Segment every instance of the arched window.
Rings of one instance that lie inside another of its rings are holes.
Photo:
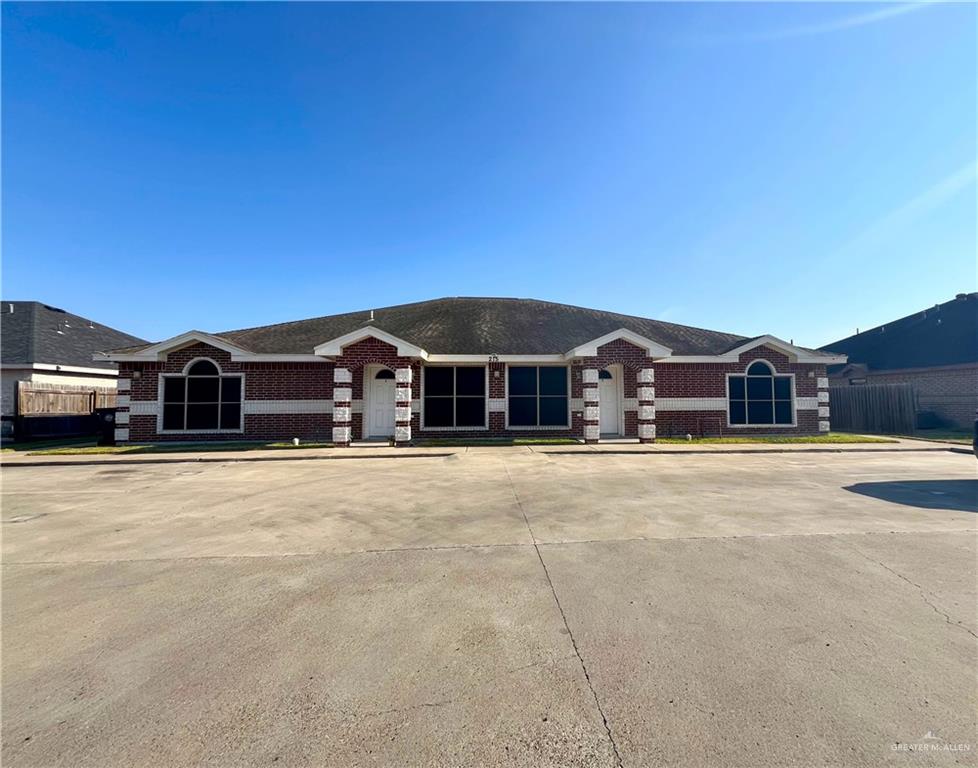
[[[378,371],[374,378],[377,380],[391,380],[395,379],[395,375],[393,371],[385,368]]]
[[[605,369],[599,370],[599,379],[606,380],[610,380],[614,378],[611,372]]]
[[[733,425],[756,426],[784,425],[789,426],[794,423],[794,414],[792,384],[792,377],[788,375],[777,375],[773,367],[765,361],[755,361],[748,366],[744,375],[732,375],[728,377],[729,424]]]
[[[208,432],[231,431],[237,432],[242,430],[242,374],[222,374],[217,364],[208,358],[190,362],[183,375],[163,374],[163,402],[162,429],[168,432]]]

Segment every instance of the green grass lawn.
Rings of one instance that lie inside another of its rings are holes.
[[[657,438],[657,444],[738,444],[742,443],[757,444],[843,444],[866,443],[895,443],[894,439],[883,437],[878,437],[841,433],[829,433],[813,436],[741,436],[694,438],[688,441],[684,438],[676,437]]]
[[[91,440],[84,444],[53,447],[41,447],[36,445],[26,453],[30,456],[47,456],[60,455],[149,454],[215,452],[265,450],[282,450],[332,447],[332,443],[320,442],[305,442],[295,446],[290,442],[207,442],[172,444],[129,445],[119,446],[98,446]]]
[[[894,436],[909,439],[913,439],[946,442],[967,445],[971,445],[973,438],[971,431],[964,429],[930,429],[928,430],[918,430],[915,434],[909,435],[898,435]]]

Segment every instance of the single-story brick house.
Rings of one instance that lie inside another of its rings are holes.
[[[109,351],[99,357],[119,364],[121,397],[116,438],[120,441],[321,439],[340,444],[374,438],[404,442],[427,437],[564,436],[596,441],[603,437],[623,437],[651,443],[657,435],[768,434],[810,435],[829,430],[827,365],[846,362],[844,356],[798,347],[771,336],[749,338],[643,318],[535,300],[488,298],[447,298],[214,334],[192,331],[158,343]]]

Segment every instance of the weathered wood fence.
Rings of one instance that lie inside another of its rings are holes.
[[[909,384],[875,384],[857,386],[847,385],[833,386],[830,390],[831,429],[838,431],[884,434],[913,434],[916,426],[917,398],[913,386]]]
[[[17,381],[17,416],[83,415],[92,414],[96,408],[116,407],[116,390],[108,388],[97,388],[75,385],[41,385],[26,381]]]

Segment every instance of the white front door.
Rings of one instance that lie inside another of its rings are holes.
[[[385,437],[394,435],[395,421],[395,380],[393,372],[388,369],[368,370],[370,378],[368,393],[368,404],[367,437]]]
[[[619,415],[620,409],[618,382],[614,370],[600,370],[599,378],[600,434],[605,435],[620,435]]]

